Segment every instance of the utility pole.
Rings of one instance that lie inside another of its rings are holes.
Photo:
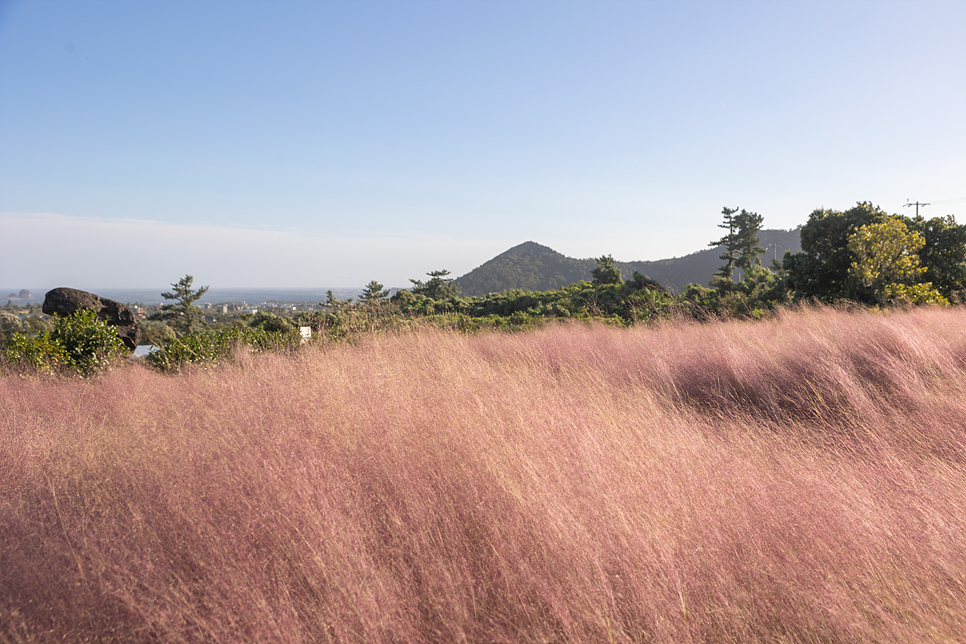
[[[916,215],[918,218],[918,210],[920,206],[924,207],[930,205],[929,203],[921,203],[917,201],[918,202],[910,203],[906,203],[903,207],[915,206],[916,208]]]
[[[785,248],[783,245],[775,243],[767,244],[766,248],[773,249],[774,249],[774,260],[777,261],[777,250],[780,248]]]

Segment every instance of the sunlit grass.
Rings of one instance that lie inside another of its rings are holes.
[[[958,309],[872,314],[821,309],[787,313],[772,321],[624,329],[578,325],[554,326],[528,334],[461,335],[431,331],[392,335],[289,357],[258,356],[228,367],[173,377],[134,367],[115,371],[95,383],[0,379],[0,642],[955,642],[966,630],[966,316]]]

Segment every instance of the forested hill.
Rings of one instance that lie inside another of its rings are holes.
[[[548,247],[532,242],[525,242],[504,252],[455,280],[464,295],[475,296],[512,289],[543,291],[555,289],[583,280],[589,280],[596,261],[592,258],[581,259],[568,257]],[[617,262],[625,279],[630,279],[634,271],[644,274],[675,292],[681,292],[690,282],[706,285],[722,262],[719,258],[724,249],[720,247],[702,250],[679,258],[651,261]],[[768,266],[775,255],[774,245],[778,244],[778,258],[787,250],[796,253],[801,251],[798,230],[763,230],[759,233],[760,243],[769,250],[761,262]]]
[[[513,289],[520,289],[530,291],[543,291],[556,289],[581,280],[590,279],[590,272],[596,265],[595,260],[570,258],[548,247],[529,241],[512,248],[499,255],[455,280],[464,295],[477,296]]]

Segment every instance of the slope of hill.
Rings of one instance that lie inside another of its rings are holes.
[[[554,289],[582,280],[589,280],[596,261],[592,258],[581,259],[568,257],[548,247],[529,241],[509,249],[455,280],[465,296],[477,296],[512,289],[539,291]],[[675,292],[680,292],[690,283],[707,284],[714,272],[722,263],[719,257],[724,250],[720,247],[698,251],[683,257],[652,261],[617,262],[625,279],[630,279],[635,270],[646,275]],[[769,249],[762,261],[768,265],[774,256],[776,244],[779,258],[786,250],[796,253],[801,251],[799,230],[762,230],[759,236],[762,246]]]
[[[548,247],[529,241],[508,250],[455,280],[460,287],[464,295],[479,295],[513,289],[521,289],[531,291],[544,291],[559,288],[581,280],[590,279],[590,272],[596,265],[595,260],[570,258]]]

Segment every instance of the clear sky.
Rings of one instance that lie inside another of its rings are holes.
[[[187,272],[213,287],[351,287],[374,279],[393,287],[442,267],[460,275],[512,246],[530,239],[577,258],[611,254],[622,261],[688,255],[718,237],[721,207],[741,207],[761,213],[768,228],[794,228],[817,207],[845,209],[862,199],[908,215],[907,201],[931,202],[922,214],[966,216],[966,1],[607,1],[361,1],[0,0],[0,288],[165,286]]]

